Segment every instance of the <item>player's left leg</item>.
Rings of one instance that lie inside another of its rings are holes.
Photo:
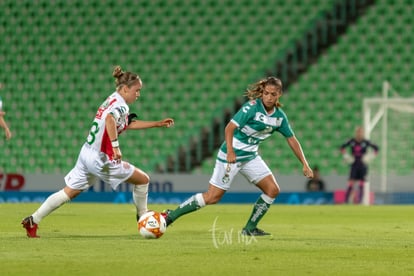
[[[359,204],[363,202],[362,201],[364,194],[364,184],[365,184],[364,180],[359,180],[359,187],[358,198],[358,202]]]
[[[126,182],[134,185],[133,188],[133,200],[136,207],[136,218],[138,222],[140,216],[141,216],[148,211],[147,202],[148,204],[148,191],[150,178],[146,173],[139,169],[135,167],[133,174],[128,178]]]
[[[258,222],[262,219],[277,196],[279,194],[280,190],[279,186],[275,178],[267,165],[259,155],[256,158],[244,164],[239,172],[243,175],[252,183],[256,184],[257,187],[263,192],[254,204],[252,212],[243,230],[241,234],[255,236],[265,235],[269,235],[269,234],[257,228]]]
[[[254,236],[269,235],[269,233],[257,228],[258,223],[264,216],[279,193],[280,189],[273,175],[270,174],[258,182],[256,186],[262,190],[263,194],[261,194],[255,203],[251,214],[244,228],[241,234]]]

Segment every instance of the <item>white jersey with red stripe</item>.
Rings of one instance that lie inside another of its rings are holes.
[[[91,148],[99,152],[103,152],[107,155],[109,159],[112,159],[113,154],[113,150],[111,142],[107,132],[106,127],[105,120],[107,115],[110,114],[115,118],[117,130],[118,134],[119,134],[127,128],[128,124],[128,120],[129,108],[123,97],[117,92],[114,92],[102,103],[98,110],[96,114],[87,138],[87,144],[89,144]]]

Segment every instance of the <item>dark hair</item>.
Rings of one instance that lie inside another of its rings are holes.
[[[280,93],[284,92],[283,91],[283,85],[281,80],[275,77],[271,76],[261,80],[249,86],[245,95],[250,99],[248,100],[253,100],[259,98],[261,98],[263,93],[264,89],[265,86],[270,85],[276,86]],[[275,103],[276,107],[281,107],[282,105],[281,103],[277,102]]]
[[[141,81],[140,77],[136,74],[131,72],[123,72],[121,66],[117,65],[114,69],[112,74],[114,78],[116,78],[115,82],[117,87],[118,88],[124,85],[126,85],[129,87],[130,87],[135,83],[138,81]]]

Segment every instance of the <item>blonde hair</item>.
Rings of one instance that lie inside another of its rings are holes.
[[[270,85],[276,86],[280,93],[283,93],[283,85],[281,80],[275,77],[268,77],[266,78],[261,80],[249,86],[245,94],[246,97],[250,100],[254,100],[262,97],[264,89],[265,86]],[[281,107],[282,105],[278,100],[275,104],[276,107]]]
[[[141,81],[140,77],[136,74],[131,72],[123,72],[121,66],[117,65],[118,66],[115,66],[112,74],[113,76],[116,80],[115,81],[117,89],[123,86],[123,85],[127,85],[129,87],[133,86],[132,85],[138,81]]]

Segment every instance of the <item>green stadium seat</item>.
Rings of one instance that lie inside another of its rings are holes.
[[[253,78],[272,65],[275,56],[289,45],[292,40],[301,37],[309,22],[322,11],[331,9],[333,4],[328,1],[275,1],[268,4],[277,6],[269,17],[268,9],[258,9],[256,3],[245,0],[237,0],[230,5],[222,5],[208,1],[187,1],[177,7],[174,2],[144,1],[132,12],[128,1],[123,5],[117,5],[112,2],[104,4],[78,1],[74,3],[58,2],[44,2],[40,5],[29,3],[23,7],[10,0],[6,0],[0,6],[0,30],[4,43],[0,43],[0,74],[9,73],[7,88],[14,83],[22,83],[13,92],[1,95],[7,107],[13,107],[16,116],[9,120],[19,135],[19,143],[23,150],[12,153],[17,166],[31,172],[45,172],[64,171],[71,167],[84,140],[91,120],[97,107],[114,88],[111,72],[113,65],[120,64],[126,69],[139,72],[145,83],[141,99],[130,108],[144,119],[171,116],[177,119],[174,129],[153,129],[132,135],[140,143],[128,142],[122,152],[131,152],[131,159],[138,155],[144,169],[153,170],[153,160],[167,160],[169,154],[175,154],[181,141],[178,137],[187,137],[210,123],[213,116],[228,108],[234,99],[240,98]],[[397,1],[390,10],[383,0],[376,5],[380,17],[374,10],[356,22],[349,39],[344,39],[312,68],[297,87],[291,86],[283,99],[288,106],[290,119],[301,129],[306,126],[306,113],[296,112],[305,97],[314,103],[314,109],[327,110],[327,114],[314,114],[321,122],[329,116],[347,113],[352,117],[338,116],[338,121],[344,118],[357,121],[361,108],[357,105],[329,105],[329,101],[351,100],[355,89],[367,93],[372,82],[381,82],[380,77],[390,72],[380,63],[375,62],[381,43],[377,31],[380,27],[388,44],[383,49],[386,62],[392,64],[394,50],[393,30],[403,34],[399,45],[414,42],[413,37],[406,25],[412,23],[411,14]],[[397,79],[405,81],[399,87],[413,87],[409,82],[412,62],[405,62],[406,67],[393,65],[398,74]],[[278,168],[291,172],[297,170],[297,163],[278,162]],[[410,48],[399,46],[400,60],[412,60]],[[28,130],[25,120],[47,122],[38,128]],[[296,161],[288,150],[283,149],[280,159]],[[57,145],[47,149],[52,158],[48,159],[39,144]],[[213,165],[211,160],[200,166],[210,173]],[[374,54],[363,59],[359,57],[360,49]],[[42,16],[31,16],[35,10],[42,10]],[[338,91],[350,95],[332,98]],[[329,131],[337,130],[341,126],[334,123]],[[0,168],[9,166],[6,161],[0,160]],[[354,64],[355,70],[347,70],[350,61]],[[346,108],[359,110],[353,116]],[[380,69],[382,75],[378,78],[373,74]],[[359,45],[351,56],[355,41]],[[48,135],[60,141],[48,141]],[[29,148],[34,140],[38,147]],[[306,141],[308,148],[312,149],[311,141]],[[103,29],[104,20],[110,21]],[[11,141],[11,145],[16,148],[16,141]],[[303,95],[310,90],[313,95]],[[24,156],[29,151],[31,159]],[[318,148],[319,156],[325,156]],[[399,17],[391,16],[396,11]],[[330,63],[336,64],[333,71]],[[21,95],[27,95],[21,102]],[[65,137],[73,137],[69,142]],[[372,67],[366,64],[367,58]],[[317,97],[323,95],[323,101]]]

